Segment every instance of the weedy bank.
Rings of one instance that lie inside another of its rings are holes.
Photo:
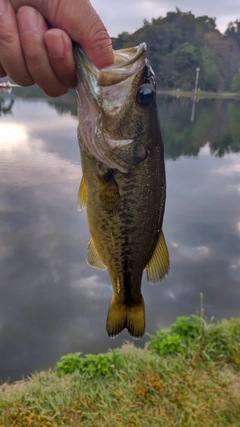
[[[179,317],[171,327],[159,331],[150,337],[145,349],[138,349],[128,343],[120,349],[103,354],[81,357],[81,353],[69,354],[61,358],[53,370],[34,375],[27,381],[12,385],[2,384],[0,391],[0,426],[34,427],[85,426],[93,427],[148,426],[170,426],[209,427],[240,426],[240,319],[225,320],[216,324],[205,322],[200,316],[195,315],[188,317]]]

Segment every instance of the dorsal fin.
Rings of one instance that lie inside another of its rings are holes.
[[[102,270],[106,270],[107,267],[106,266],[102,261],[95,247],[92,237],[90,237],[88,244],[87,261],[89,265],[95,268]]]
[[[152,256],[146,267],[147,280],[152,283],[156,283],[160,281],[165,277],[168,272],[170,264],[169,259],[169,255],[163,232],[161,231],[156,247]]]
[[[81,181],[78,193],[78,208],[79,210],[83,209],[86,205],[86,183],[84,177],[84,175],[81,180]]]

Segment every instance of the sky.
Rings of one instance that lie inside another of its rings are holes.
[[[239,0],[218,0],[218,2],[206,0],[197,1],[189,0],[104,0],[92,0],[91,2],[104,23],[110,35],[114,37],[124,31],[133,32],[140,28],[143,24],[144,19],[151,21],[152,18],[164,17],[168,11],[174,11],[177,6],[182,12],[187,12],[191,11],[196,16],[208,15],[209,17],[216,18],[217,26],[222,33],[226,30],[228,23],[240,18],[240,4]]]

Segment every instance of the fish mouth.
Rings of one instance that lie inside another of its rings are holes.
[[[114,51],[114,64],[106,67],[100,70],[95,66],[91,62],[86,55],[81,49],[79,45],[75,44],[73,46],[73,50],[76,66],[76,72],[79,81],[84,78],[90,82],[93,77],[97,80],[99,85],[103,86],[115,84],[127,79],[129,77],[138,72],[143,68],[145,60],[145,53],[147,49],[146,43],[142,43],[135,47],[128,48]],[[89,75],[91,75],[91,79],[89,79]]]
[[[100,70],[92,63],[77,44],[73,44],[73,51],[76,67],[76,71],[78,83],[76,88],[78,103],[78,116],[79,122],[78,135],[82,145],[98,160],[106,164],[108,167],[117,169],[123,172],[127,172],[129,168],[129,163],[116,155],[116,149],[120,148],[133,142],[130,135],[129,139],[119,140],[112,138],[103,125],[103,116],[106,114],[113,118],[117,116],[128,96],[131,85],[135,77],[144,67],[146,63],[146,43],[142,43],[135,47],[114,51],[114,64],[106,67]]]

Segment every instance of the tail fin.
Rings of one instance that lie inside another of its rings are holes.
[[[122,330],[126,328],[132,337],[136,339],[142,337],[145,331],[145,316],[144,301],[141,297],[141,302],[136,305],[128,306],[116,301],[113,296],[113,298],[109,308],[106,326],[107,332],[109,336],[113,338],[117,336]]]

